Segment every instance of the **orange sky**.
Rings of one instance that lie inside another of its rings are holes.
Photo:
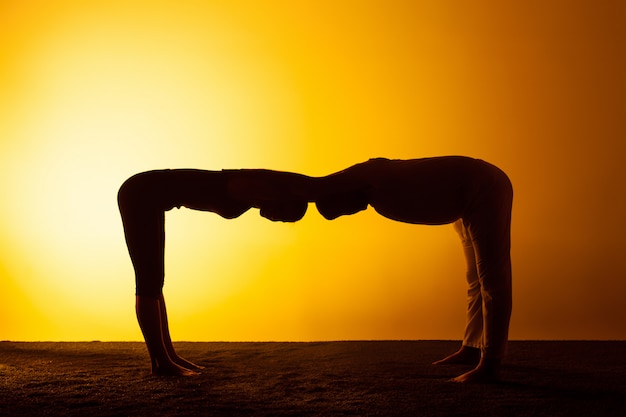
[[[115,199],[118,187],[130,174],[154,168],[270,168],[321,176],[372,157],[409,158],[460,153],[488,160],[508,172],[515,187],[513,236],[514,306],[510,335],[514,339],[626,339],[626,267],[623,261],[626,202],[626,176],[622,170],[626,129],[626,7],[621,1],[531,1],[516,5],[501,2],[351,1],[284,2],[142,1],[31,1],[0,2],[0,275],[0,340],[141,340],[134,314],[134,283]],[[431,227],[394,223],[369,211],[328,223],[311,207],[306,217],[297,224],[271,224],[254,211],[230,222],[208,213],[175,210],[167,214],[166,293],[173,338],[186,340],[460,339],[464,322],[464,261],[459,243],[451,226]]]

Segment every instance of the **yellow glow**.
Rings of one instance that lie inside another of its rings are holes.
[[[587,6],[558,2],[505,6],[493,0],[469,7],[463,2],[335,2],[100,1],[44,0],[0,3],[0,291],[0,340],[139,340],[141,336],[134,318],[133,273],[124,242],[116,200],[117,187],[133,173],[155,168],[267,168],[323,175],[375,156],[406,158],[462,153],[490,160],[509,173],[515,186],[514,231],[515,304],[511,335],[520,338],[624,338],[626,310],[616,294],[624,294],[623,237],[625,204],[622,163],[625,111],[624,6],[609,1]],[[206,213],[178,210],[167,213],[166,296],[175,340],[278,340],[416,338],[460,338],[464,319],[464,260],[452,227],[424,227],[395,223],[368,212],[327,223],[313,208],[298,224],[272,224],[253,211],[231,221]],[[579,298],[588,299],[596,307],[582,313]]]

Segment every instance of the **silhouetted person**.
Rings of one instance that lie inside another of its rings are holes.
[[[467,263],[468,299],[466,328],[462,346],[457,352],[435,363],[458,363],[477,364],[474,369],[453,379],[460,382],[496,380],[507,343],[512,301],[510,248],[510,227],[513,191],[508,176],[498,168],[481,160],[458,156],[406,160],[372,159],[331,175],[317,179],[315,200],[319,211],[327,220],[364,210],[370,205],[383,216],[402,222],[433,225],[453,223],[462,240]]]
[[[199,367],[178,356],[172,347],[162,291],[164,275],[164,212],[176,206],[215,212],[225,218],[235,218],[252,207],[260,208],[261,215],[273,221],[298,221],[305,213],[308,201],[315,201],[319,211],[327,220],[365,210],[370,204],[379,213],[393,220],[418,224],[440,224],[453,223],[462,240],[468,266],[467,277],[469,283],[467,324],[462,346],[458,351],[436,363],[477,363],[476,368],[454,379],[459,382],[472,381],[488,381],[497,379],[501,360],[506,348],[511,307],[510,225],[513,192],[509,179],[500,169],[481,160],[457,156],[407,160],[373,159],[328,176],[316,178],[290,173],[265,170],[226,170],[222,171],[176,170],[150,171],[132,176],[121,186],[118,197],[127,244],[136,274],[137,315],[151,358],[153,374],[193,375]]]
[[[176,354],[171,341],[163,293],[164,275],[165,212],[173,208],[182,206],[193,209],[214,212],[227,219],[236,218],[252,207],[259,208],[262,216],[274,221],[294,222],[302,218],[307,208],[307,200],[297,196],[294,190],[305,189],[304,183],[310,179],[301,175],[269,170],[234,170],[210,171],[184,169],[150,171],[138,174],[125,181],[118,192],[118,202],[123,222],[126,241],[135,272],[136,282],[136,315],[149,352],[153,374],[178,375],[193,375],[200,367],[182,358]]]

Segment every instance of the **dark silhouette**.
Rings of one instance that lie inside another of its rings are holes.
[[[262,216],[274,221],[294,222],[302,218],[306,211],[308,202],[297,195],[296,190],[306,190],[307,177],[296,174],[265,170],[235,170],[209,171],[185,169],[181,170],[156,170],[138,174],[125,181],[118,192],[118,203],[123,223],[126,241],[135,272],[136,282],[136,313],[151,359],[152,373],[164,375],[194,375],[200,367],[182,358],[176,354],[171,341],[164,298],[162,293],[164,278],[165,211],[182,206],[193,209],[214,212],[225,218],[236,218],[253,207],[259,208]]]
[[[501,361],[506,348],[511,307],[510,225],[513,192],[508,176],[498,168],[481,160],[458,156],[406,160],[373,159],[327,176],[315,178],[293,173],[264,170],[226,170],[222,171],[176,170],[150,171],[133,176],[122,185],[118,197],[129,252],[135,269],[137,289],[137,316],[151,357],[153,374],[193,375],[200,367],[175,354],[170,338],[163,294],[164,212],[176,206],[215,212],[225,218],[235,218],[252,207],[259,208],[262,216],[274,221],[297,221],[305,214],[308,202],[314,201],[320,213],[329,220],[364,210],[370,205],[383,216],[402,222],[433,225],[453,223],[462,240],[467,263],[468,301],[466,330],[461,349],[435,364],[462,363],[476,365],[474,369],[455,378],[459,382],[484,382],[497,380]]]
[[[364,210],[370,205],[383,216],[402,222],[433,225],[453,223],[462,240],[467,263],[468,299],[466,328],[462,346],[458,351],[434,364],[458,363],[477,364],[474,369],[453,379],[458,382],[489,381],[498,379],[501,358],[505,354],[512,301],[510,246],[510,228],[513,190],[507,175],[496,167],[482,160],[458,156],[406,160],[373,159],[317,180],[315,200],[318,210],[325,218],[330,219]]]

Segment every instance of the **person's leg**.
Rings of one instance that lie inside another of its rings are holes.
[[[189,376],[197,374],[192,370],[178,364],[171,358],[164,340],[163,327],[163,320],[167,320],[161,316],[161,303],[162,299],[143,296],[136,296],[136,311],[138,322],[145,340],[148,351],[151,359],[152,373],[156,375],[172,375]]]
[[[204,367],[195,364],[181,357],[175,352],[170,335],[167,314],[164,298],[162,295],[159,301],[160,313],[161,332],[166,352],[171,360],[178,365],[189,370],[197,370],[204,369]]]
[[[494,285],[492,280],[481,278],[483,305],[483,343],[480,361],[476,368],[454,379],[458,382],[488,382],[498,380],[501,361],[505,353],[508,337],[508,330],[511,312],[511,274],[505,270],[510,270],[510,260],[507,265],[502,265],[500,273],[496,274],[501,282]],[[491,277],[492,273],[486,272],[484,277]],[[489,256],[481,256],[480,259],[489,259]]]
[[[163,301],[162,291],[164,272],[164,251],[165,237],[164,232],[163,183],[167,176],[167,171],[154,171],[136,175],[125,182],[120,189],[118,196],[118,202],[122,218],[128,251],[135,271],[136,283],[136,309],[137,319],[146,343],[151,359],[153,374],[189,375],[193,373],[175,363],[169,355],[162,330],[167,328],[167,317],[162,314],[161,302]]]
[[[458,219],[453,225],[461,240],[464,252],[466,263],[466,277],[468,285],[467,296],[467,314],[465,331],[462,345],[459,350],[448,356],[433,363],[435,364],[478,364],[480,357],[480,351],[482,343],[483,331],[483,324],[482,301],[481,289],[479,281],[474,248],[468,231],[464,224],[462,219]]]
[[[476,368],[454,379],[460,382],[489,381],[498,380],[501,360],[505,353],[508,339],[508,332],[512,306],[512,276],[510,252],[510,234],[511,212],[513,194],[511,185],[507,177],[502,173],[488,193],[482,194],[480,203],[469,217],[468,228],[475,252],[477,269],[482,299],[483,331],[481,360]]]

